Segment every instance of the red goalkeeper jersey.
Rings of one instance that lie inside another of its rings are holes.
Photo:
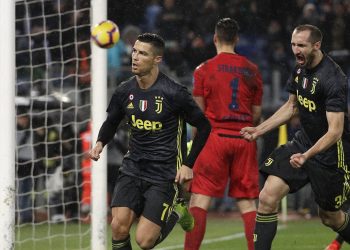
[[[261,105],[262,97],[262,80],[261,75],[256,65],[243,56],[237,54],[227,53],[221,53],[208,60],[197,67],[194,73],[194,81],[193,96],[203,96],[205,103],[205,113],[209,120],[213,129],[222,129],[236,131],[240,131],[241,127],[253,126],[252,105]]]

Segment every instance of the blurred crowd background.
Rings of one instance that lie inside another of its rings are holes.
[[[110,50],[110,72],[129,70],[119,66],[127,66],[130,61],[130,49],[135,39],[136,35],[142,32],[154,32],[163,36],[166,41],[166,53],[164,59],[165,67],[185,84],[191,87],[191,78],[193,70],[203,61],[215,55],[215,48],[212,41],[215,23],[221,17],[231,17],[237,20],[240,26],[240,38],[237,48],[237,52],[246,56],[258,65],[261,70],[265,85],[271,85],[274,80],[272,72],[276,70],[280,71],[282,87],[294,64],[294,60],[290,46],[290,35],[296,25],[306,23],[318,26],[324,32],[323,50],[335,57],[337,61],[348,74],[350,67],[349,59],[350,43],[350,1],[346,0],[341,1],[337,0],[287,0],[283,1],[273,0],[265,0],[261,1],[251,0],[150,0],[141,1],[135,0],[109,1],[108,17],[119,25],[123,39],[114,49]]]

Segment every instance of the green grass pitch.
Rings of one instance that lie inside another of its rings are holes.
[[[71,250],[84,249],[90,249],[90,238],[89,225],[67,224],[57,224],[49,226],[44,224],[33,229],[31,225],[22,226],[16,230],[16,240],[22,243],[16,244],[15,249],[22,250],[60,250],[67,249]],[[302,220],[289,221],[284,224],[279,222],[279,229],[274,241],[272,250],[323,250],[326,245],[334,238],[335,234],[329,229],[322,225],[318,217],[310,220]],[[243,230],[242,222],[239,218],[221,217],[211,217],[208,219],[207,230],[201,250],[246,250],[246,245]],[[180,226],[177,225],[166,240],[154,249],[160,250],[183,249],[184,234]],[[108,226],[108,249],[111,249],[110,239],[111,239],[110,229]],[[341,250],[350,250],[350,246],[345,244]],[[139,249],[133,239],[132,244],[134,249]],[[78,232],[86,232],[82,237],[77,235]],[[134,237],[134,226],[131,233],[132,240]],[[51,233],[57,235],[54,237],[50,237]],[[32,241],[33,237],[38,240]]]

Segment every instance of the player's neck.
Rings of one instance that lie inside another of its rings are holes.
[[[315,55],[315,57],[311,65],[310,64],[310,69],[314,68],[321,62],[323,58],[323,54],[321,50],[318,50]]]
[[[230,46],[222,45],[223,46],[218,46],[217,49],[217,54],[223,53],[227,53],[236,54],[234,50],[234,47]]]
[[[136,75],[136,77],[138,84],[141,89],[147,89],[151,87],[155,82],[159,74],[159,69],[158,67],[154,67],[148,74],[142,76]]]

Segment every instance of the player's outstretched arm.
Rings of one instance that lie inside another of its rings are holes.
[[[293,167],[298,168],[302,167],[305,162],[317,154],[326,150],[338,141],[341,137],[343,132],[344,122],[344,112],[327,112],[328,129],[327,133],[322,136],[307,152],[294,154],[290,157],[290,162]]]
[[[290,161],[292,166],[297,168],[302,166],[305,162],[307,160],[311,158],[317,154],[326,150],[338,141],[342,137],[344,125],[344,112],[326,112],[327,119],[328,123],[328,130],[310,149],[305,152],[301,154],[296,154],[291,156],[291,160]]]
[[[248,127],[242,128],[241,133],[242,137],[247,140],[252,141],[256,140],[258,137],[275,128],[285,123],[290,120],[293,115],[297,112],[297,107],[296,105],[297,99],[296,95],[290,93],[288,101],[281,106],[273,115],[259,125],[255,127]]]

